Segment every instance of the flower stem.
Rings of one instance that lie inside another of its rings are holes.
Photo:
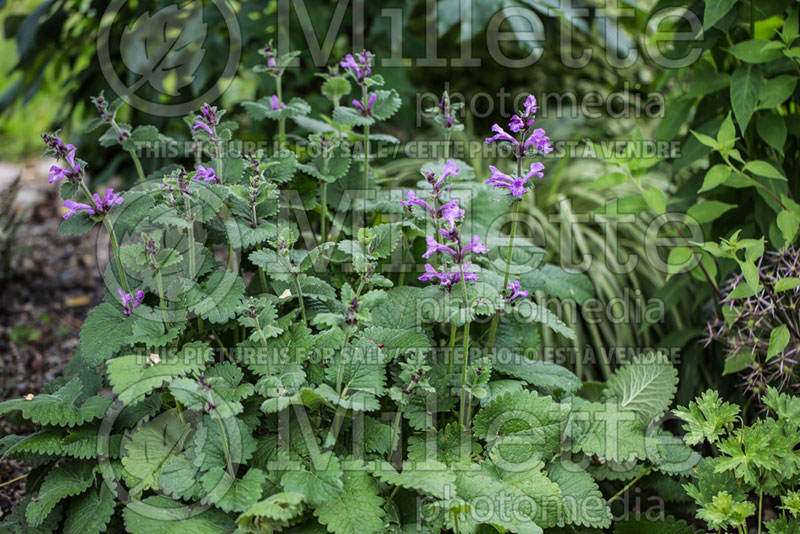
[[[131,157],[143,187],[144,191],[148,191],[148,188],[143,168],[139,159],[134,149],[133,148],[127,151]],[[112,119],[111,124],[118,136],[121,136],[122,130],[117,123],[116,120]]]
[[[5,482],[0,483],[0,488],[7,486],[24,479],[28,477],[30,473],[28,473],[10,480]]]
[[[368,188],[369,166],[369,154],[370,150],[369,147],[370,127],[368,123],[364,127],[364,171],[363,184],[365,201]],[[362,104],[365,110],[368,109],[368,95],[366,84],[362,88]]]
[[[190,280],[194,281],[196,273],[195,242],[194,244],[194,221],[191,208],[191,202],[188,195],[185,196],[186,210],[186,219],[189,224],[187,229],[189,260],[189,268]]]
[[[281,118],[278,120],[279,126],[279,134],[278,138],[279,140],[280,148],[284,148],[286,138],[285,129],[285,118]],[[282,76],[276,76],[276,94],[279,102],[283,102],[282,97]]]
[[[451,323],[451,328],[449,349],[448,370],[448,376],[452,375],[454,357],[455,341],[457,328],[455,323]]]
[[[343,369],[344,371],[344,352],[348,344],[352,328],[350,324],[348,324],[345,330],[344,337],[340,353],[340,356],[338,364],[337,377],[337,385],[336,390],[338,395],[341,397],[342,393]],[[357,300],[360,296],[364,285],[363,277],[357,289],[355,297]]]
[[[468,409],[468,405],[471,401],[466,391],[466,383],[467,371],[469,360],[469,336],[470,324],[469,317],[466,317],[469,307],[469,303],[466,282],[464,277],[463,266],[459,262],[459,270],[464,297],[464,305],[465,321],[463,329],[463,355],[461,379],[461,408],[459,416],[461,426],[466,428],[469,423],[467,419]]]
[[[167,315],[163,287],[163,282],[161,274],[160,265],[156,270],[156,275],[158,292],[160,301],[160,307],[162,312],[162,316],[166,327],[168,330],[170,328],[170,324]],[[156,261],[155,256],[151,254],[151,260],[155,266]]]
[[[622,489],[609,499],[607,500],[606,504],[609,505],[615,500],[628,490],[634,485],[642,478],[647,475],[652,471],[652,466],[650,466],[642,473],[627,484]]]
[[[508,284],[509,273],[512,260],[513,246],[516,230],[520,201],[515,201],[512,217],[511,229],[509,239],[508,252],[503,284],[502,291],[505,292]],[[495,314],[491,324],[489,336],[487,343],[487,353],[491,352],[495,337],[497,326],[499,319],[499,314]]]
[[[321,222],[320,239],[320,243],[327,242],[327,182],[322,181],[321,186]]]
[[[121,285],[126,293],[130,293],[126,276],[119,254],[119,247],[115,232],[114,231],[113,226],[107,218],[103,218],[103,222],[109,234],[110,240],[119,272]]]
[[[295,288],[296,289],[300,308],[304,324],[307,328],[308,324],[306,314],[301,286],[299,282],[299,278],[297,273],[293,273],[293,277]]]

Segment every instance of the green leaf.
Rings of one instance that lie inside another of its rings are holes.
[[[104,396],[93,396],[82,401],[83,391],[81,378],[75,377],[52,393],[41,393],[30,400],[23,398],[13,399],[0,403],[0,418],[13,411],[20,410],[24,418],[38,424],[71,427],[101,418],[112,404],[112,399]]]
[[[770,41],[762,39],[751,39],[753,40],[742,41],[731,47],[728,52],[740,60],[747,63],[766,63],[782,57],[782,50],[767,46]]]
[[[91,366],[97,366],[104,362],[126,344],[126,340],[132,333],[132,323],[128,321],[122,311],[111,304],[106,302],[95,307],[88,315],[80,331],[80,342],[81,350],[87,364]],[[114,332],[113,336],[108,333]]]
[[[115,496],[107,483],[101,483],[99,488],[92,489],[72,501],[67,513],[67,517],[64,527],[64,534],[98,534],[105,532],[114,514],[116,503]]]
[[[776,220],[777,225],[781,232],[784,242],[784,246],[789,247],[794,240],[800,226],[800,216],[795,212],[787,210],[781,210]]]
[[[621,408],[618,402],[612,401],[603,403],[583,401],[575,398],[570,420],[569,435],[573,452],[582,452],[616,462],[629,462],[633,460],[647,458],[644,434],[644,425],[635,412]]]
[[[236,307],[240,304],[245,291],[244,281],[236,273],[226,270],[214,272],[201,290],[199,286],[192,287],[187,296],[190,304],[189,309],[214,324],[221,324],[235,317]]]
[[[338,495],[323,505],[315,507],[314,514],[322,524],[326,526],[329,532],[336,534],[364,534],[384,531],[384,517],[383,500],[380,496],[376,485],[367,472],[360,470],[345,470],[342,476],[343,489]]]
[[[321,90],[324,95],[333,102],[338,102],[344,96],[349,95],[352,89],[350,83],[344,76],[329,77],[323,84]]]
[[[744,171],[749,171],[757,175],[772,179],[786,181],[786,177],[782,174],[771,164],[767,162],[759,160],[755,160],[747,163],[744,167]]]
[[[628,178],[624,173],[616,171],[614,172],[607,172],[603,174],[589,186],[589,190],[602,190],[615,187],[624,183],[627,182]]]
[[[780,292],[800,287],[800,278],[794,277],[789,278],[783,278],[776,281],[775,286],[775,291]]]
[[[789,342],[791,337],[787,325],[780,325],[772,330],[770,334],[769,345],[767,353],[767,358],[771,358],[782,352]]]
[[[523,391],[503,395],[487,405],[476,415],[474,423],[474,432],[476,436],[487,441],[490,446],[499,446],[501,456],[509,453],[502,449],[512,449],[513,454],[521,453],[521,449],[528,449],[528,458],[532,454],[549,456],[559,450],[562,433],[565,428],[569,412],[569,406],[554,402],[552,398],[547,396],[540,396],[535,392]],[[505,439],[509,436],[522,439],[516,440]]]
[[[202,342],[196,341],[184,345],[179,353],[172,353],[160,356],[161,361],[157,363],[138,355],[128,355],[110,360],[107,364],[107,373],[113,391],[124,404],[135,404],[141,401],[150,393],[157,388],[177,377],[201,370],[205,367],[205,363],[212,358],[212,352],[209,346]]]
[[[581,466],[567,460],[552,462],[549,468],[548,477],[560,487],[564,500],[564,518],[558,522],[559,526],[570,525],[579,525],[597,528],[608,528],[611,523],[611,512],[594,478]]]
[[[81,235],[86,233],[92,229],[97,222],[85,211],[79,211],[69,218],[64,220],[59,227],[58,231],[59,235]]]
[[[677,389],[678,374],[675,368],[663,354],[652,354],[635,356],[630,363],[618,369],[608,381],[606,393],[609,398],[613,398],[619,401],[621,408],[635,412],[644,423],[649,423],[653,420],[667,411]]]
[[[737,2],[737,0],[708,0],[705,4],[705,9],[703,19],[703,29],[707,30],[711,28],[730,11]]]
[[[780,153],[783,154],[783,147],[787,138],[787,130],[785,120],[779,115],[773,114],[759,116],[756,123],[757,131],[760,137]]]
[[[143,424],[136,429],[128,441],[123,443],[122,465],[124,466],[123,476],[132,494],[137,496],[147,489],[160,490],[159,479],[166,465],[184,449],[192,430],[191,425],[181,421],[177,413],[173,411],[163,413],[154,419]]]
[[[627,519],[615,522],[614,527],[614,534],[640,534],[644,533],[651,534],[696,534],[694,529],[682,520],[677,522],[673,517],[668,517],[662,520],[652,520],[643,518],[639,519]]]
[[[723,149],[730,149],[734,147],[736,136],[735,128],[730,111],[721,125],[717,135],[717,141]]]
[[[334,121],[343,125],[352,127],[361,126],[368,126],[374,124],[375,120],[371,117],[363,116],[360,111],[354,108],[345,106],[339,106],[333,110],[332,116]]]
[[[649,208],[656,213],[660,215],[664,214],[666,210],[666,201],[663,192],[654,187],[652,187],[643,191],[642,195]]]
[[[240,479],[234,479],[223,467],[216,467],[204,475],[201,482],[204,489],[205,496],[201,502],[213,504],[225,512],[243,512],[260,500],[267,475],[258,469],[252,468]]]
[[[740,410],[738,406],[720,400],[719,393],[715,390],[708,390],[694,401],[690,402],[688,407],[678,407],[672,412],[686,423],[682,426],[687,433],[684,437],[685,442],[690,445],[694,445],[706,440],[712,443],[716,442],[725,431],[725,427],[730,427],[734,422]]]
[[[333,453],[328,452],[315,457],[311,471],[305,470],[288,471],[281,477],[281,485],[285,491],[298,493],[304,495],[305,500],[312,506],[320,506],[331,501],[339,496],[345,487],[343,481],[343,473],[340,461]]]
[[[274,120],[284,119],[307,115],[311,110],[310,106],[303,100],[295,97],[285,104],[283,108],[276,110],[271,109],[271,97],[264,97],[255,102],[242,102],[242,105],[253,118],[257,120],[269,119]]]
[[[710,168],[705,177],[702,186],[697,192],[700,193],[711,190],[724,183],[729,177],[731,173],[730,167],[724,164],[717,164]]]
[[[289,521],[300,515],[303,511],[304,496],[300,493],[282,492],[273,495],[263,501],[255,504],[239,516],[237,523],[241,532],[246,533],[259,533],[276,531],[289,525]]]
[[[764,79],[759,67],[749,63],[741,66],[736,69],[731,77],[730,94],[731,104],[734,115],[741,131],[745,131],[752,115],[756,108],[761,90],[764,83]]]
[[[198,534],[229,534],[235,530],[235,525],[230,516],[218,510],[211,508],[198,513],[198,509],[181,502],[172,500],[162,496],[151,496],[139,501],[135,501],[127,505],[122,512],[126,531],[130,534],[181,534],[187,532],[192,532]]]
[[[429,460],[425,462],[416,462],[410,461],[404,462],[402,470],[399,474],[388,462],[381,462],[377,469],[372,474],[380,480],[388,484],[418,491],[424,494],[443,499],[449,498],[448,491],[452,492],[456,479],[455,473],[444,464],[435,460]]]
[[[94,464],[77,460],[72,460],[52,469],[45,478],[34,500],[27,506],[26,515],[29,526],[36,527],[41,525],[47,518],[50,513],[59,502],[66,498],[81,494],[91,487],[94,481]]]
[[[717,219],[725,213],[736,207],[736,205],[718,201],[710,200],[706,200],[706,201],[693,205],[688,209],[687,214],[701,224],[715,221]]]
[[[758,109],[773,109],[778,107],[790,97],[794,92],[798,79],[797,75],[783,74],[767,80],[766,81],[759,95],[759,100]]]
[[[532,359],[516,354],[509,355],[504,353],[493,356],[492,365],[494,370],[523,380],[537,387],[550,391],[563,391],[567,393],[572,393],[580,389],[581,381],[571,371],[560,365],[550,362],[545,362],[538,359]]]

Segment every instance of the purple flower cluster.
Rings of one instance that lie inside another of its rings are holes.
[[[91,98],[92,103],[94,104],[98,112],[101,119],[106,122],[110,122],[114,121],[115,117],[114,113],[110,112],[108,102],[101,93],[99,96]]]
[[[64,168],[57,165],[52,165],[49,170],[49,182],[53,183],[65,178],[68,182],[77,183],[81,180],[83,171],[80,163],[76,163],[75,156],[76,147],[68,143],[65,148],[67,151],[63,158],[67,164]],[[62,141],[58,139],[59,144]]]
[[[272,95],[270,98],[270,109],[275,111],[285,108],[285,103],[281,102],[277,95]]]
[[[508,133],[498,123],[492,126],[493,135],[485,139],[487,144],[497,141],[503,141],[511,143],[514,147],[518,165],[518,176],[511,176],[499,171],[495,166],[490,166],[493,175],[485,183],[496,188],[507,188],[510,195],[520,200],[527,191],[526,183],[534,176],[543,178],[544,165],[538,161],[531,164],[527,173],[522,176],[521,167],[522,160],[532,149],[546,155],[551,152],[550,139],[543,128],[533,128],[535,121],[535,114],[538,109],[534,95],[529,95],[525,101],[523,112],[513,115],[507,128],[517,136]]]
[[[368,98],[366,109],[360,101],[353,99],[352,103],[361,113],[362,116],[368,117],[372,117],[372,108],[377,96],[374,92]]]
[[[422,257],[427,259],[437,253],[443,254],[448,266],[438,270],[431,264],[424,265],[426,272],[418,279],[422,281],[438,280],[441,286],[450,289],[463,278],[466,281],[478,281],[478,274],[472,270],[472,262],[467,260],[470,254],[484,254],[489,251],[478,235],[474,235],[468,244],[462,244],[459,225],[466,212],[459,206],[458,199],[453,199],[439,206],[439,202],[442,192],[447,189],[446,179],[459,174],[460,170],[451,159],[445,163],[440,177],[430,171],[425,173],[427,181],[433,186],[430,196],[432,204],[420,198],[412,191],[407,191],[406,200],[400,203],[411,210],[414,205],[422,207],[434,222],[439,235],[443,238],[442,243],[434,236],[426,236],[427,249]]]
[[[507,285],[506,288],[510,293],[507,298],[507,302],[511,302],[519,298],[524,298],[529,295],[529,291],[521,289],[520,281],[514,280]]]
[[[277,64],[277,53],[269,42],[262,50],[262,54],[267,61],[267,65],[272,71],[272,75],[279,77],[283,75],[284,69]]]
[[[113,189],[108,189],[102,199],[97,193],[93,194],[93,198],[95,206],[91,206],[87,204],[77,202],[70,200],[66,200],[63,205],[69,211],[63,215],[63,219],[68,219],[80,211],[85,211],[91,215],[102,215],[108,212],[114,205],[118,205],[124,203],[124,199],[119,193],[114,193]]]
[[[204,103],[199,114],[195,116],[192,128],[193,131],[202,130],[206,132],[213,140],[216,136],[215,133],[215,129],[218,124],[218,119],[217,114],[218,110],[216,106],[212,107],[208,103]]]
[[[213,168],[209,167],[205,167],[198,164],[196,167],[196,173],[192,179],[198,180],[202,180],[208,184],[219,184],[220,181]]]
[[[346,54],[345,59],[340,62],[340,66],[350,72],[360,85],[365,85],[365,80],[371,73],[370,61],[373,55],[370,51],[364,51],[353,56],[352,54]]]
[[[452,113],[451,105],[449,95],[447,91],[445,91],[439,103],[439,109],[442,116],[444,120],[444,127],[448,129],[452,128],[454,121],[454,117]]]
[[[53,156],[57,159],[65,158],[69,152],[74,152],[77,148],[71,144],[66,144],[58,137],[52,134],[44,133],[41,136],[47,148],[54,152]]]
[[[125,293],[122,289],[118,289],[118,293],[122,300],[123,309],[125,316],[130,316],[135,308],[140,304],[144,297],[144,292],[140,290],[136,293],[135,297],[129,293]]]

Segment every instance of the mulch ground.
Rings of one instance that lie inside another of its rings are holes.
[[[0,198],[9,199],[8,186],[21,174],[13,208],[0,214],[0,258],[7,259],[8,270],[0,271],[0,401],[38,393],[44,385],[61,374],[78,342],[80,328],[89,310],[103,299],[103,284],[98,264],[104,266],[108,259],[107,244],[97,229],[83,236],[64,236],[57,234],[61,219],[61,204],[56,185],[50,185],[46,179],[49,162],[39,161],[23,166],[0,164]],[[23,479],[0,488],[0,518],[24,497],[25,483]],[[7,460],[0,463],[0,485],[25,474],[29,467]],[[18,418],[10,417],[0,420],[0,436],[31,430],[20,425]],[[17,234],[10,244],[2,236],[9,234],[8,219],[13,210]]]

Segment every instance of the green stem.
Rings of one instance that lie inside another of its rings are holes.
[[[344,352],[348,343],[352,329],[351,325],[348,324],[345,330],[344,339],[341,347],[337,373],[337,385],[336,390],[338,395],[341,397],[342,393],[342,386],[344,365],[343,367],[345,357]],[[363,277],[357,289],[355,299],[359,298],[364,285]]]
[[[298,275],[297,273],[293,273],[293,278],[295,287],[297,294],[300,309],[304,324],[307,328],[308,325],[304,303],[302,290],[300,285]]]
[[[138,175],[142,184],[144,191],[148,191],[148,188],[143,168],[141,162],[133,148],[128,151],[132,159]],[[118,136],[121,136],[122,130],[117,123],[115,119],[111,119],[111,124]]]
[[[369,171],[369,148],[370,127],[367,123],[364,127],[364,172],[363,183],[365,199],[367,193],[369,182],[368,183]],[[368,101],[368,94],[366,84],[362,88],[362,104],[365,110],[367,109]]]
[[[512,214],[512,222],[509,240],[506,269],[505,267],[504,279],[502,287],[502,291],[505,292],[508,284],[509,274],[512,259],[513,249],[513,245],[516,231],[520,202],[516,201],[514,204],[514,208]],[[499,314],[495,314],[492,321],[486,350],[487,354],[491,352],[496,334],[497,324],[499,320]]]
[[[392,429],[390,444],[390,449],[387,457],[387,461],[391,462],[391,457],[395,449],[394,443],[398,432],[401,420],[402,411],[398,411],[395,416],[395,419],[393,424]]]
[[[606,504],[609,505],[620,496],[628,490],[634,485],[642,478],[647,475],[652,471],[652,465],[643,472],[628,483],[622,489],[609,499],[608,499]]]
[[[188,195],[185,196],[186,208],[186,219],[189,223],[187,230],[188,237],[189,259],[189,268],[190,280],[194,281],[196,274],[195,241],[194,243],[194,221],[191,208],[191,203]]]
[[[256,315],[255,319],[255,323],[264,353],[265,358],[267,375],[271,377],[271,372],[270,361],[266,339],[261,328],[257,315]]]
[[[327,182],[322,181],[321,186],[321,223],[320,238],[320,242],[323,243],[327,241]]]
[[[119,247],[116,235],[114,231],[113,226],[107,218],[103,218],[103,222],[108,232],[120,276],[120,281],[123,288],[126,293],[130,293],[125,272],[119,254]]]
[[[166,308],[163,287],[163,282],[161,274],[160,267],[156,268],[156,275],[157,285],[160,302],[160,307],[162,312],[162,316],[166,327],[168,330],[170,328],[170,324],[168,318]],[[155,266],[156,263],[155,256],[151,254],[151,260]]]
[[[0,488],[7,486],[24,479],[28,477],[30,473],[28,473],[5,482],[1,483],[0,484]]]
[[[456,334],[457,328],[455,323],[451,323],[451,328],[449,349],[448,370],[448,377],[452,376],[453,363],[454,359],[454,354]]]
[[[286,142],[285,124],[286,118],[280,118],[278,122],[279,122],[279,144],[280,148],[284,148],[285,140]],[[282,76],[276,76],[276,95],[279,101],[282,102]]]
[[[763,515],[762,511],[763,501],[763,480],[760,486],[759,496],[758,519],[758,534],[761,534],[762,530],[762,519]]]
[[[466,379],[469,360],[469,338],[470,323],[466,315],[463,331],[463,356],[461,380],[461,409],[459,415],[460,423],[463,428],[470,423],[466,419],[468,412],[468,405],[471,401],[466,391]],[[468,312],[469,302],[467,293],[466,280],[464,279],[463,266],[459,262],[459,270],[464,296],[465,316]]]
[[[217,415],[215,418],[220,432],[220,436],[223,448],[224,455],[226,460],[227,467],[230,475],[232,479],[235,479],[235,473],[233,467],[232,460],[230,454],[229,446],[226,435],[223,425],[219,416]]]

